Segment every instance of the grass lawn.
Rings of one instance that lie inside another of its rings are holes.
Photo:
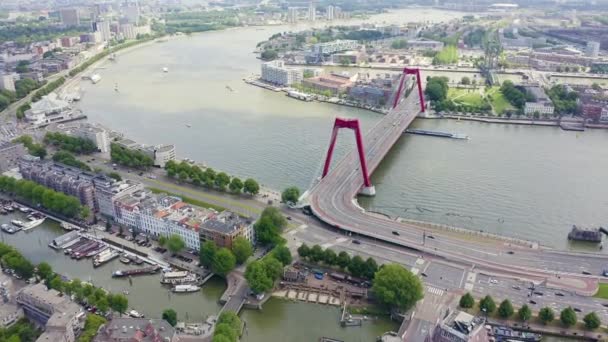
[[[151,187],[148,189],[152,192],[156,194],[163,193],[168,195],[180,197],[183,201],[183,202],[191,204],[195,206],[197,206],[207,208],[214,209],[221,212],[222,211],[226,210],[225,208],[217,205],[187,197],[182,195],[168,192],[161,189]]]
[[[483,99],[478,91],[470,91],[467,89],[449,88],[448,93],[448,98],[455,102],[455,103],[473,106],[477,107],[483,105]]]
[[[598,291],[594,296],[594,297],[606,299],[608,299],[608,283],[601,283],[600,282]]]
[[[514,108],[503,95],[499,87],[493,87],[487,93],[490,100],[490,103],[494,110],[495,114],[501,114],[508,110],[514,109]]]

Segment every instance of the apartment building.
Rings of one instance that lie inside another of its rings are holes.
[[[4,142],[0,142],[0,174],[14,168],[18,167],[19,161],[23,156],[28,153],[23,144],[19,143]]]
[[[294,84],[300,83],[303,79],[303,71],[299,69],[291,68],[286,67],[283,61],[279,60],[263,63],[261,67],[261,79],[267,82],[278,85],[287,86]]]
[[[95,188],[95,197],[99,213],[108,217],[116,217],[116,212],[115,201],[119,198],[144,190],[143,184],[129,180],[123,180],[119,182],[107,177],[100,176],[93,179],[93,183]]]
[[[115,317],[100,328],[97,335],[92,342],[129,342],[133,341],[142,342],[176,342],[180,341],[174,328],[166,321],[162,319],[136,318],[124,317]]]
[[[207,241],[214,241],[219,246],[231,249],[233,241],[240,235],[253,243],[255,240],[255,236],[253,228],[253,223],[231,212],[225,211],[216,216],[214,219],[204,222],[200,230],[200,238],[201,244]]]
[[[49,289],[42,283],[25,287],[16,295],[16,300],[23,310],[27,318],[39,325],[45,327],[45,331],[36,341],[71,342],[75,341],[75,333],[83,328],[86,315],[81,306],[71,301],[69,297],[60,294],[57,290]]]

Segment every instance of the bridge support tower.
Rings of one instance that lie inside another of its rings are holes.
[[[322,177],[325,177],[329,171],[329,169],[339,129],[346,128],[353,130],[355,135],[358,153],[361,166],[361,170],[364,182],[363,186],[360,190],[360,194],[370,196],[375,196],[375,188],[371,183],[368,172],[363,143],[359,122],[357,119],[352,119],[336,118],[335,121],[325,162],[323,170]]]

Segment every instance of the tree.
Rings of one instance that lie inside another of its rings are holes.
[[[275,245],[283,241],[280,235],[281,231],[288,222],[278,209],[273,207],[266,207],[262,213],[259,220],[254,224],[254,228],[258,242],[264,245]]]
[[[488,295],[481,300],[480,299],[479,305],[481,310],[486,312],[488,315],[492,313],[496,310],[496,305],[492,297]]]
[[[206,240],[201,246],[199,256],[201,265],[206,266],[204,267],[210,268],[212,265],[216,255],[218,248],[214,241],[210,240]]]
[[[238,337],[238,333],[227,324],[223,323],[215,325],[214,336],[213,341],[217,341],[217,338],[220,336],[225,337],[230,341],[236,342]]]
[[[361,257],[357,255],[352,258],[350,264],[348,265],[348,269],[351,274],[356,277],[363,277],[366,270],[366,266],[365,262]]]
[[[240,179],[236,177],[234,177],[231,181],[229,185],[230,190],[235,193],[240,193],[244,186],[243,182]]]
[[[564,326],[569,328],[570,327],[575,325],[577,321],[577,317],[575,311],[571,308],[573,307],[568,307],[564,309],[563,309],[560,314],[560,320]]]
[[[364,272],[363,276],[369,279],[373,279],[375,274],[378,270],[378,266],[376,262],[373,258],[369,257],[366,259],[365,264]]]
[[[540,310],[538,315],[540,320],[545,324],[552,322],[555,319],[553,310],[549,307],[545,307]]]
[[[387,306],[396,307],[402,311],[406,311],[415,305],[417,301],[423,298],[423,288],[419,278],[414,275],[408,270],[397,264],[386,264],[377,273],[375,277],[372,289],[379,302]]]
[[[338,254],[336,262],[339,267],[343,269],[345,269],[350,263],[350,257],[348,253],[344,251],[342,251]]]
[[[518,310],[518,317],[521,321],[525,322],[529,320],[532,316],[532,314],[531,310],[526,303]]]
[[[469,77],[465,76],[463,78],[462,76],[461,83],[463,85],[467,85],[471,84],[471,81]]]
[[[223,277],[233,269],[236,265],[236,258],[229,249],[225,248],[220,248],[215,255],[211,266],[214,273]]]
[[[283,273],[283,265],[280,261],[275,258],[271,256],[263,259],[264,266],[266,271],[266,274],[273,280],[278,279]]]
[[[323,252],[323,262],[327,265],[332,266],[330,265],[335,265],[337,261],[337,257],[336,253],[332,250],[328,248]]]
[[[281,198],[283,202],[289,204],[296,204],[300,196],[300,190],[296,187],[287,187],[282,193],[282,194]]]
[[[110,307],[112,310],[121,314],[124,314],[128,307],[128,301],[127,297],[122,294],[116,294],[112,296],[111,295]]]
[[[183,240],[180,235],[174,234],[173,234],[168,238],[167,243],[167,249],[173,253],[174,254],[181,252],[186,246],[184,241]]]
[[[504,299],[499,306],[498,311],[499,316],[502,318],[506,319],[512,316],[514,312],[514,311],[513,307],[511,303],[508,299]]]
[[[266,50],[261,53],[261,59],[267,61],[275,59],[278,57],[278,52],[275,50],[274,50],[268,49],[270,50]]]
[[[319,262],[323,260],[324,256],[324,252],[321,246],[317,244],[315,244],[310,250],[309,255],[309,259],[313,262]]]
[[[36,274],[42,279],[50,279],[51,275],[53,275],[54,274],[51,266],[46,262],[42,262],[38,265]]]
[[[306,258],[310,253],[310,248],[304,242],[298,249],[298,255],[303,258]]]
[[[239,235],[233,242],[232,247],[232,251],[235,257],[238,264],[244,263],[253,253],[253,248],[250,242],[245,238]]]
[[[594,330],[600,327],[601,323],[601,321],[597,314],[595,312],[591,312],[584,316],[583,320],[585,324],[585,327],[590,330]]]
[[[168,240],[166,236],[162,235],[160,237],[159,235],[158,241],[158,245],[162,247],[163,247],[167,244],[167,240]]]
[[[602,89],[602,88],[599,84],[594,82],[592,85],[592,89],[597,91],[601,91]]]
[[[177,323],[177,314],[175,310],[171,309],[165,309],[162,313],[162,319],[166,320],[171,326],[175,326]]]
[[[267,273],[266,268],[263,262],[258,260],[248,264],[245,273],[245,277],[251,289],[256,293],[263,293],[271,289],[273,285],[273,281]]]
[[[222,172],[221,172],[217,174],[215,178],[215,186],[220,190],[224,191],[226,188],[226,187],[230,182],[230,178],[226,173]]]
[[[462,308],[466,309],[474,307],[475,301],[473,297],[468,291],[466,294],[462,296],[459,302],[459,306]]]
[[[283,245],[279,245],[275,247],[274,247],[271,253],[271,255],[279,261],[280,261],[283,266],[289,265],[292,261],[292,257],[291,252],[287,246]]]
[[[248,193],[252,195],[257,195],[259,192],[260,188],[259,184],[253,179],[249,178],[245,180],[244,185],[244,192]]]
[[[56,290],[60,292],[62,292],[63,288],[63,281],[62,281],[60,276],[56,275],[56,276],[49,280],[49,288],[55,289]]]
[[[231,338],[227,336],[219,333],[217,334],[214,333],[214,335],[212,339],[212,342],[234,342],[234,341],[230,339]]]

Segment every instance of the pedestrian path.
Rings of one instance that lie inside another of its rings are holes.
[[[431,286],[427,286],[427,292],[438,296],[443,296],[445,292],[445,290],[437,288]]]

